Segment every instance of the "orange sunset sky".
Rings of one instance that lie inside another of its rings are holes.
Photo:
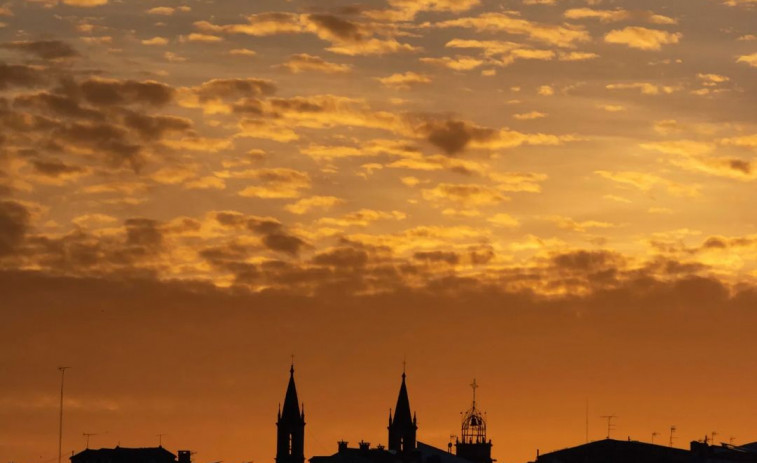
[[[299,398],[306,403],[306,457],[334,453],[338,439],[386,444],[387,416],[396,399],[405,357],[411,406],[418,415],[419,440],[445,449],[470,401],[470,382],[477,378],[479,404],[487,413],[494,457],[501,463],[526,463],[537,453],[584,443],[587,399],[590,440],[606,437],[602,415],[616,414],[614,437],[667,443],[672,424],[678,448],[716,431],[716,441],[757,442],[757,211],[757,2],[750,0],[0,0],[0,463],[57,462],[59,366],[67,366],[63,455],[85,448],[83,433],[92,433],[90,447],[153,446],[195,450],[195,463],[272,462],[275,452],[275,418],[287,384],[290,354],[294,353]]]

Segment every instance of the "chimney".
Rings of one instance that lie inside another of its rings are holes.
[[[368,451],[370,447],[370,443],[361,440],[359,443],[359,449],[364,452],[366,452]]]
[[[340,453],[347,450],[348,446],[348,442],[343,440],[339,441],[338,442],[338,452],[340,452]]]
[[[179,450],[178,453],[178,463],[191,463],[191,451],[187,450]]]

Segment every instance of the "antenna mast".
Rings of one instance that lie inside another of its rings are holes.
[[[674,434],[677,429],[675,425],[671,425],[670,430],[670,435],[669,446],[672,447],[673,447]]]
[[[86,449],[90,449],[89,448],[90,437],[98,435],[97,433],[89,433],[83,432],[82,434],[86,439]]]
[[[587,396],[585,406],[585,437],[586,443],[589,443],[589,400]]]
[[[58,463],[61,463],[62,457],[62,438],[63,416],[63,402],[64,380],[65,370],[71,367],[57,367],[61,374],[60,393],[60,405],[59,424],[59,428]]]
[[[610,439],[611,431],[615,429],[612,420],[618,417],[615,415],[606,415],[600,417],[607,420],[607,439]]]
[[[652,432],[651,439],[651,443],[654,444],[654,441],[655,437],[659,435],[656,431],[654,432]]]

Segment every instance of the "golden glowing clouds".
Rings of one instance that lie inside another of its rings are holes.
[[[606,42],[614,44],[622,44],[632,48],[644,50],[660,50],[662,45],[678,43],[682,36],[682,33],[672,33],[665,31],[639,27],[630,26],[619,30],[614,30],[606,34],[604,38]]]
[[[475,17],[470,17],[444,21],[434,24],[433,27],[446,28],[467,28],[482,32],[505,32],[515,35],[522,35],[536,41],[554,45],[560,47],[574,47],[577,43],[588,41],[590,37],[587,31],[580,27],[576,26],[571,27],[538,23],[526,20],[503,13],[485,13]]]
[[[426,84],[431,82],[431,80],[428,76],[412,72],[408,72],[403,74],[396,73],[386,77],[377,78],[385,86],[398,89],[408,89],[419,84]]]
[[[755,326],[745,308],[752,307],[757,271],[752,199],[757,169],[754,33],[747,25],[754,1],[665,2],[644,8],[631,1],[525,0],[500,4],[475,0],[370,0],[363,2],[143,2],[70,1],[6,2],[0,6],[0,283],[11,322],[0,326],[7,344],[47,356],[23,365],[43,365],[78,333],[109,355],[89,349],[70,353],[98,367],[91,387],[114,391],[114,397],[79,400],[109,413],[97,427],[112,430],[128,408],[176,436],[194,433],[185,423],[205,423],[212,430],[245,429],[250,445],[218,445],[199,433],[187,440],[215,462],[271,458],[270,425],[249,420],[249,410],[276,404],[262,373],[227,367],[239,352],[258,352],[287,340],[326,349],[311,371],[341,366],[322,360],[350,349],[374,366],[375,350],[397,355],[422,344],[427,354],[417,365],[449,364],[454,356],[493,371],[521,371],[499,379],[512,397],[539,397],[519,413],[490,413],[498,436],[544,427],[534,416],[560,417],[559,404],[535,403],[553,396],[520,365],[493,364],[487,353],[518,351],[539,361],[547,358],[581,401],[592,385],[575,383],[597,368],[616,368],[620,356],[635,366],[623,385],[640,390],[639,376],[690,383],[692,375],[669,363],[670,333],[661,333],[654,349],[636,341],[664,325],[671,333],[714,332],[695,315],[727,311],[751,323],[721,325],[718,357],[680,335],[683,356],[748,360],[749,346],[725,332]],[[150,367],[156,345],[176,346],[165,360],[187,371],[187,398],[175,392],[175,380],[163,384],[170,398],[155,398],[154,382],[125,400],[123,383],[108,366]],[[32,438],[15,429],[9,435],[16,450],[0,455],[10,461],[53,459],[41,414]],[[573,445],[556,420],[555,429],[496,455],[500,460],[525,461],[539,445]],[[49,407],[14,385],[27,369],[1,385],[0,413],[27,401]],[[456,409],[423,419],[426,436],[449,436]],[[40,302],[49,316],[72,315],[19,343],[14,336],[43,329],[29,300]],[[185,405],[208,391],[203,378],[217,378],[217,401],[202,410]],[[126,356],[107,348],[126,321],[134,321]],[[742,380],[722,373],[722,362],[711,361],[700,376]],[[437,391],[418,410],[435,410],[450,397]],[[460,307],[475,307],[476,324],[459,323]],[[228,397],[239,398],[239,421],[229,420]],[[462,343],[464,355],[447,340],[470,337],[486,344]],[[628,435],[643,435],[653,424],[629,425]],[[224,362],[203,362],[210,352],[225,354]],[[700,401],[688,397],[677,403],[688,411]],[[312,423],[330,439],[347,438]],[[333,450],[313,441],[312,455]],[[158,331],[168,336],[142,346]],[[311,420],[325,420],[315,404]],[[185,360],[200,357],[196,372]],[[362,430],[363,417],[349,427]]]
[[[402,43],[391,37],[377,37],[372,30],[364,24],[353,22],[330,14],[304,14],[282,13],[269,13],[253,14],[247,17],[247,23],[237,24],[217,25],[205,20],[195,22],[195,27],[204,35],[211,33],[241,34],[255,36],[266,36],[284,34],[313,34],[322,40],[329,41],[332,45],[327,49],[331,52],[346,55],[378,55],[391,53],[415,51],[417,48],[406,43]]]
[[[757,53],[753,53],[749,55],[744,55],[740,56],[737,58],[737,62],[742,63],[748,64],[748,65],[753,67],[757,67]]]
[[[343,73],[350,72],[351,66],[329,62],[319,57],[306,54],[298,54],[290,57],[282,66],[286,68],[293,73],[298,73],[306,71],[316,71],[328,73]]]

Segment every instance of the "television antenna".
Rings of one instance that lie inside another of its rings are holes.
[[[90,437],[93,436],[99,435],[101,433],[89,433],[83,432],[82,434],[86,439],[86,449],[89,449]]]
[[[669,446],[673,448],[674,434],[677,429],[675,425],[671,425],[670,428],[670,433]]]
[[[612,414],[613,415],[605,415],[600,417],[607,420],[607,439],[609,439],[611,434],[611,431],[615,429],[614,425],[613,424],[613,419],[618,418],[616,415]]]

